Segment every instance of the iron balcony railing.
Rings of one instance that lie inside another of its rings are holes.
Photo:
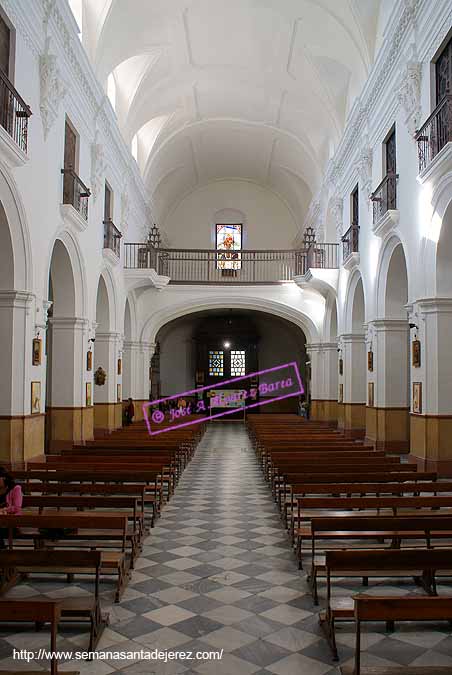
[[[418,147],[419,171],[422,172],[448,142],[452,142],[452,94],[446,94],[415,136]]]
[[[28,120],[32,113],[29,107],[22,98],[4,73],[0,69],[0,124],[7,132],[23,152],[27,154],[28,144]]]
[[[343,250],[343,259],[344,263],[353,253],[359,252],[359,227],[357,223],[352,223],[352,224],[345,234],[341,238]]]
[[[242,284],[277,283],[293,280],[294,276],[305,274],[309,267],[338,267],[337,244],[315,244],[307,249],[295,250],[252,250],[230,251],[210,249],[158,249],[147,244],[125,243],[124,248],[124,265],[126,269],[154,268],[161,275],[170,277],[172,283],[238,283]]]
[[[81,180],[71,167],[60,170],[63,175],[63,204],[67,204],[72,205],[85,220],[88,220],[88,201],[91,193],[89,189]]]
[[[120,256],[120,242],[122,235],[119,231],[114,224],[111,219],[103,221],[104,227],[104,243],[103,248],[112,250],[119,259]]]
[[[373,223],[376,224],[388,211],[397,209],[397,186],[398,174],[394,173],[388,173],[376,189],[371,195],[371,199],[373,203]]]

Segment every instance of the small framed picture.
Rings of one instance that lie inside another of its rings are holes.
[[[34,338],[32,348],[32,365],[37,366],[41,365],[42,353],[42,340],[39,338]]]
[[[118,383],[117,386],[117,402],[121,402],[122,401],[121,384]]]
[[[338,402],[339,403],[343,403],[343,385],[341,382],[339,385]]]
[[[374,381],[368,382],[368,407],[374,407],[374,382],[372,382]]]
[[[117,374],[120,375],[122,374],[122,359],[120,358],[118,358],[117,363]]]
[[[341,358],[339,358],[339,375],[343,376],[343,359]]]
[[[41,381],[31,381],[31,414],[39,414],[41,411]]]
[[[86,405],[87,407],[92,406],[92,383],[90,382],[86,382]]]
[[[204,384],[205,379],[204,378],[204,371],[200,370],[197,370],[196,373],[196,383],[197,385],[201,385]]]
[[[422,413],[422,382],[413,382],[413,390],[412,397],[413,399],[412,403],[413,413],[418,414]]]
[[[91,350],[90,349],[87,353],[86,370],[88,371],[92,371],[92,362],[93,364],[92,355],[93,355]]]
[[[417,340],[413,340],[412,345],[412,366],[417,368],[421,366],[421,345],[420,341],[416,339]]]
[[[367,356],[368,370],[369,372],[373,372],[373,351],[371,350],[369,350]]]

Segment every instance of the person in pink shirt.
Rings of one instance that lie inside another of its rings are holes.
[[[4,515],[9,514],[20,514],[21,512],[23,497],[21,485],[16,484],[12,476],[4,467],[0,467],[0,514]],[[4,549],[5,545],[4,538],[8,536],[8,530],[5,528],[0,528],[0,549]]]

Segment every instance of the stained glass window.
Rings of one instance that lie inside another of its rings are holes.
[[[241,269],[241,261],[242,235],[242,224],[216,224],[216,248],[219,252],[217,256],[217,269],[226,270],[237,270]]]
[[[245,350],[231,350],[231,377],[237,377],[245,375]]]
[[[209,350],[209,376],[223,376],[223,351],[213,350]]]

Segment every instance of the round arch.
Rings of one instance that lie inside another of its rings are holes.
[[[355,333],[364,331],[364,326],[360,325],[360,330],[357,330],[358,324],[362,320],[363,325],[366,317],[366,310],[367,304],[363,278],[360,271],[356,270],[351,276],[347,285],[345,307],[345,321],[344,328],[347,333]]]
[[[2,288],[12,290],[26,290],[33,287],[33,272],[30,237],[26,214],[15,182],[0,162],[0,228],[2,244],[0,258],[0,266],[2,271],[0,275],[0,284]]]
[[[376,295],[375,299],[376,315],[381,318],[406,318],[401,309],[408,301],[409,293],[409,284],[408,263],[406,253],[406,247],[401,238],[392,234],[383,244],[378,261],[375,290]]]
[[[281,303],[259,298],[259,307],[251,299],[236,297],[226,299],[211,299],[197,302],[191,305],[185,303],[162,309],[156,312],[146,320],[141,330],[141,340],[153,343],[160,328],[170,321],[185,315],[207,310],[220,308],[229,309],[246,309],[265,312],[285,319],[302,329],[309,342],[317,342],[319,338],[319,331],[311,319],[305,314]]]
[[[44,284],[43,295],[44,299],[48,297],[48,286],[50,277],[53,254],[55,247],[58,241],[63,246],[69,259],[73,277],[74,289],[74,316],[81,318],[86,316],[87,312],[87,295],[86,268],[81,250],[77,240],[69,230],[63,230],[56,235],[50,246]]]
[[[444,251],[443,246],[447,247],[448,239],[452,237],[452,170],[442,177],[430,195],[427,184],[424,188],[424,202],[421,206],[423,234],[420,252],[420,258],[423,262],[423,280],[422,287],[417,289],[416,296],[421,297],[434,297],[438,295],[452,295],[451,285],[446,283],[445,288],[450,290],[444,290],[444,282],[450,275],[450,265],[452,258],[452,252],[447,256],[440,255],[440,251]],[[449,265],[449,269],[445,269],[445,265]]]
[[[97,286],[96,295],[94,299],[95,303],[95,310],[93,316],[96,316],[96,321],[99,323],[97,316],[99,311],[102,322],[102,332],[114,332],[118,324],[118,309],[117,290],[115,280],[109,268],[104,266],[99,275]],[[98,302],[99,298],[99,292],[102,287],[103,302],[107,301],[108,307],[100,307]]]
[[[338,330],[338,309],[336,296],[330,293],[327,297],[325,309],[325,315],[323,329],[323,338],[324,342],[334,342],[337,340]]]

